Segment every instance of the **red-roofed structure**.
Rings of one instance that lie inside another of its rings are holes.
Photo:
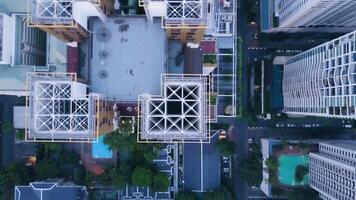
[[[200,43],[200,47],[202,50],[203,54],[215,54],[216,52],[216,45],[215,41],[203,41]]]

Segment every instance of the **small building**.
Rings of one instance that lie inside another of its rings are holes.
[[[85,186],[78,186],[74,184],[69,182],[57,181],[52,182],[33,182],[26,186],[15,186],[15,196],[14,200],[85,200],[88,198],[87,191]]]

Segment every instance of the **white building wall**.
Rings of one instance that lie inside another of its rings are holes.
[[[7,15],[3,14],[0,13],[1,16],[2,14],[3,24],[3,32],[1,40],[2,40],[2,55],[0,60],[0,64],[9,64],[9,65],[14,63],[15,45],[15,22],[15,17],[11,17]]]
[[[344,142],[327,142],[319,144],[319,153],[309,153],[309,169],[310,173],[309,178],[309,183],[312,188],[319,192],[321,198],[327,200],[337,200],[341,199],[346,200],[356,200],[355,192],[356,193],[355,185],[356,181],[356,142],[342,141]]]
[[[165,1],[148,1],[147,4],[147,6],[145,6],[145,11],[148,18],[152,21],[154,17],[165,17],[167,12],[167,6]]]
[[[102,22],[106,22],[107,18],[106,18],[105,14],[102,13],[101,10],[96,7],[93,3],[85,1],[76,1],[74,2],[73,3],[73,19],[84,28],[88,30],[87,26],[89,17],[95,16],[99,17]]]
[[[356,119],[356,31],[314,48],[290,58],[284,66],[283,83],[284,111],[290,114],[298,114],[316,116]]]
[[[279,13],[279,27],[282,28],[305,27],[316,27],[320,26],[335,27],[351,27],[356,26],[356,1],[352,0],[289,0],[281,0],[279,4],[279,10],[276,12]]]

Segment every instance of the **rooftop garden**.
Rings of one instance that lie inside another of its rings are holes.
[[[119,119],[119,123],[117,132],[121,134],[130,134],[134,133],[135,129],[135,118],[133,117],[120,117]]]
[[[216,55],[210,54],[205,54],[207,55],[203,55],[203,63],[208,64],[216,64]]]

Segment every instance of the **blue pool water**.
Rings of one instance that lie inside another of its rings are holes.
[[[92,157],[97,159],[106,158],[111,158],[113,157],[113,153],[108,147],[105,143],[104,145],[104,135],[102,135],[98,137],[98,142],[92,144]]]

